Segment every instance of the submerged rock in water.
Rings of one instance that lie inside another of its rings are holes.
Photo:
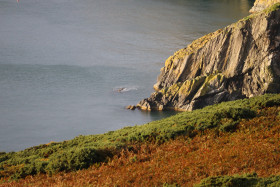
[[[138,102],[137,107],[143,110],[160,110],[169,109],[186,111],[201,108],[205,106],[221,102],[260,95],[266,93],[280,93],[280,15],[279,4],[275,4],[273,7],[249,16],[231,25],[196,40],[185,48],[178,51],[166,60],[165,65],[162,69],[157,82],[154,86],[156,92],[152,93],[150,97]]]
[[[136,106],[132,105],[128,105],[126,108],[126,109],[131,110],[135,110],[136,108]]]
[[[136,86],[132,86],[134,87],[122,87],[116,88],[113,90],[120,93],[125,92],[134,91],[138,89]]]
[[[119,88],[115,91],[119,92],[121,92],[125,91],[126,88],[122,87],[123,88]]]

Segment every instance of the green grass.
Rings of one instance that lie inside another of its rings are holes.
[[[275,3],[275,4],[271,6],[264,10],[265,13],[269,13],[279,9],[280,7],[280,3]]]
[[[253,18],[262,13],[268,14],[279,9],[280,7],[280,3],[275,3],[275,4],[263,10],[263,11],[251,14],[248,16],[242,19],[241,21],[244,21],[249,20]]]
[[[243,175],[225,176],[211,177],[207,178],[201,181],[200,184],[194,186],[197,187],[214,187],[212,186],[219,187],[228,187],[232,186],[232,187],[236,186],[241,187],[260,187],[264,186],[269,187],[275,187],[280,186],[280,176],[274,176],[266,178],[260,178],[255,174],[247,174]]]
[[[195,136],[198,131],[203,131],[210,128],[215,128],[219,131],[225,131],[230,132],[235,130],[236,125],[241,120],[245,120],[256,116],[256,112],[259,108],[280,105],[280,94],[271,94],[253,98],[221,103],[190,112],[183,112],[165,119],[148,123],[144,125],[140,125],[128,127],[115,131],[111,131],[107,133],[98,135],[80,136],[68,141],[50,143],[32,147],[22,151],[6,153],[0,153],[0,177],[16,179],[39,173],[47,173],[52,174],[61,171],[69,171],[87,168],[91,165],[98,162],[105,162],[123,148],[130,148],[131,144],[151,141],[161,143],[173,139],[178,136],[183,135],[191,137]]]

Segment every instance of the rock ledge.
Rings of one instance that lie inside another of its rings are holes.
[[[155,91],[150,97],[138,102],[137,107],[143,110],[173,110],[188,111],[224,101],[234,100],[247,97],[251,97],[268,93],[280,93],[280,17],[279,2],[273,6],[260,12],[251,15],[231,25],[196,40],[187,47],[176,52],[166,60],[165,65],[162,69],[157,82],[154,86]]]

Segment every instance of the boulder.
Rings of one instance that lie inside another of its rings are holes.
[[[137,107],[133,105],[129,105],[125,108],[131,110],[135,110],[136,108]]]

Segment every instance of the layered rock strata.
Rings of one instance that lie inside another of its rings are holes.
[[[260,95],[266,93],[280,93],[280,9],[280,3],[275,5],[263,11],[251,15],[225,28],[209,34],[195,41],[185,48],[178,51],[166,60],[165,65],[162,69],[157,82],[154,86],[155,91],[150,97],[139,102],[136,106],[143,110],[162,110],[169,109],[187,111],[204,107],[216,103]]]

